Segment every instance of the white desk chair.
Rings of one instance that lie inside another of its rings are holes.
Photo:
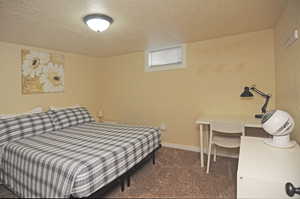
[[[211,150],[213,145],[214,149],[214,161],[216,161],[216,146],[224,147],[225,148],[239,148],[240,146],[240,135],[244,136],[245,134],[245,129],[244,124],[237,122],[232,122],[210,121],[210,128],[209,147],[208,156],[207,169],[207,173],[209,173],[210,164]]]

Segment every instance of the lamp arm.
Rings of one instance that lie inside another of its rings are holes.
[[[269,101],[271,97],[272,96],[261,91],[254,87],[249,88],[258,94],[265,98],[265,102],[261,109],[262,113],[266,113],[266,111]]]
[[[264,104],[261,109],[262,113],[266,113],[266,109],[271,96],[267,95],[266,96],[265,95],[266,99]]]
[[[270,99],[271,96],[261,91],[254,87],[249,88],[254,91],[263,97],[267,98],[268,96]]]

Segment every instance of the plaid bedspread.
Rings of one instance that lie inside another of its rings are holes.
[[[33,136],[13,142],[9,143],[3,147],[2,162],[0,171],[1,177],[1,181],[10,189],[21,197],[33,197],[37,198],[44,197],[68,197],[71,195],[75,197],[86,197],[115,179],[124,173],[140,161],[160,145],[160,132],[157,128],[138,127],[123,125],[96,123],[85,124],[56,131]]]

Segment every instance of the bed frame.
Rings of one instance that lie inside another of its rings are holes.
[[[155,149],[142,160],[123,174],[111,182],[89,196],[87,198],[100,198],[108,191],[115,186],[119,184],[120,184],[122,193],[125,189],[125,183],[126,181],[128,188],[130,185],[130,178],[135,172],[137,170],[141,167],[147,162],[151,159],[154,166],[155,164],[155,152],[161,148],[161,145],[159,145],[159,147]],[[70,198],[75,198],[71,196]]]
[[[86,198],[102,198],[105,193],[115,186],[119,184],[120,184],[122,193],[125,189],[125,180],[127,183],[128,188],[130,185],[130,178],[135,172],[137,170],[141,167],[147,162],[151,159],[154,166],[155,164],[155,152],[159,150],[161,147],[161,144],[155,149],[143,159],[141,161],[131,168],[126,172],[108,184],[98,190]],[[70,199],[74,199],[75,197],[74,198],[71,194]],[[7,189],[13,193],[9,188],[5,186]]]
[[[161,147],[161,143],[159,146],[155,149],[143,159],[138,163],[126,172],[108,184],[98,190],[86,198],[102,198],[105,193],[115,186],[119,184],[120,184],[122,193],[125,189],[125,180],[127,183],[128,188],[130,185],[130,178],[135,172],[135,171],[141,167],[147,162],[151,159],[154,166],[155,164],[155,152],[159,150]],[[71,194],[70,199],[74,199],[75,197],[74,198]],[[13,193],[9,188],[5,186],[7,189]]]

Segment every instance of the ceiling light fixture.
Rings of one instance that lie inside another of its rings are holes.
[[[110,17],[106,15],[100,14],[92,14],[84,17],[83,20],[91,29],[97,32],[102,32],[106,30],[113,22],[113,19]]]

